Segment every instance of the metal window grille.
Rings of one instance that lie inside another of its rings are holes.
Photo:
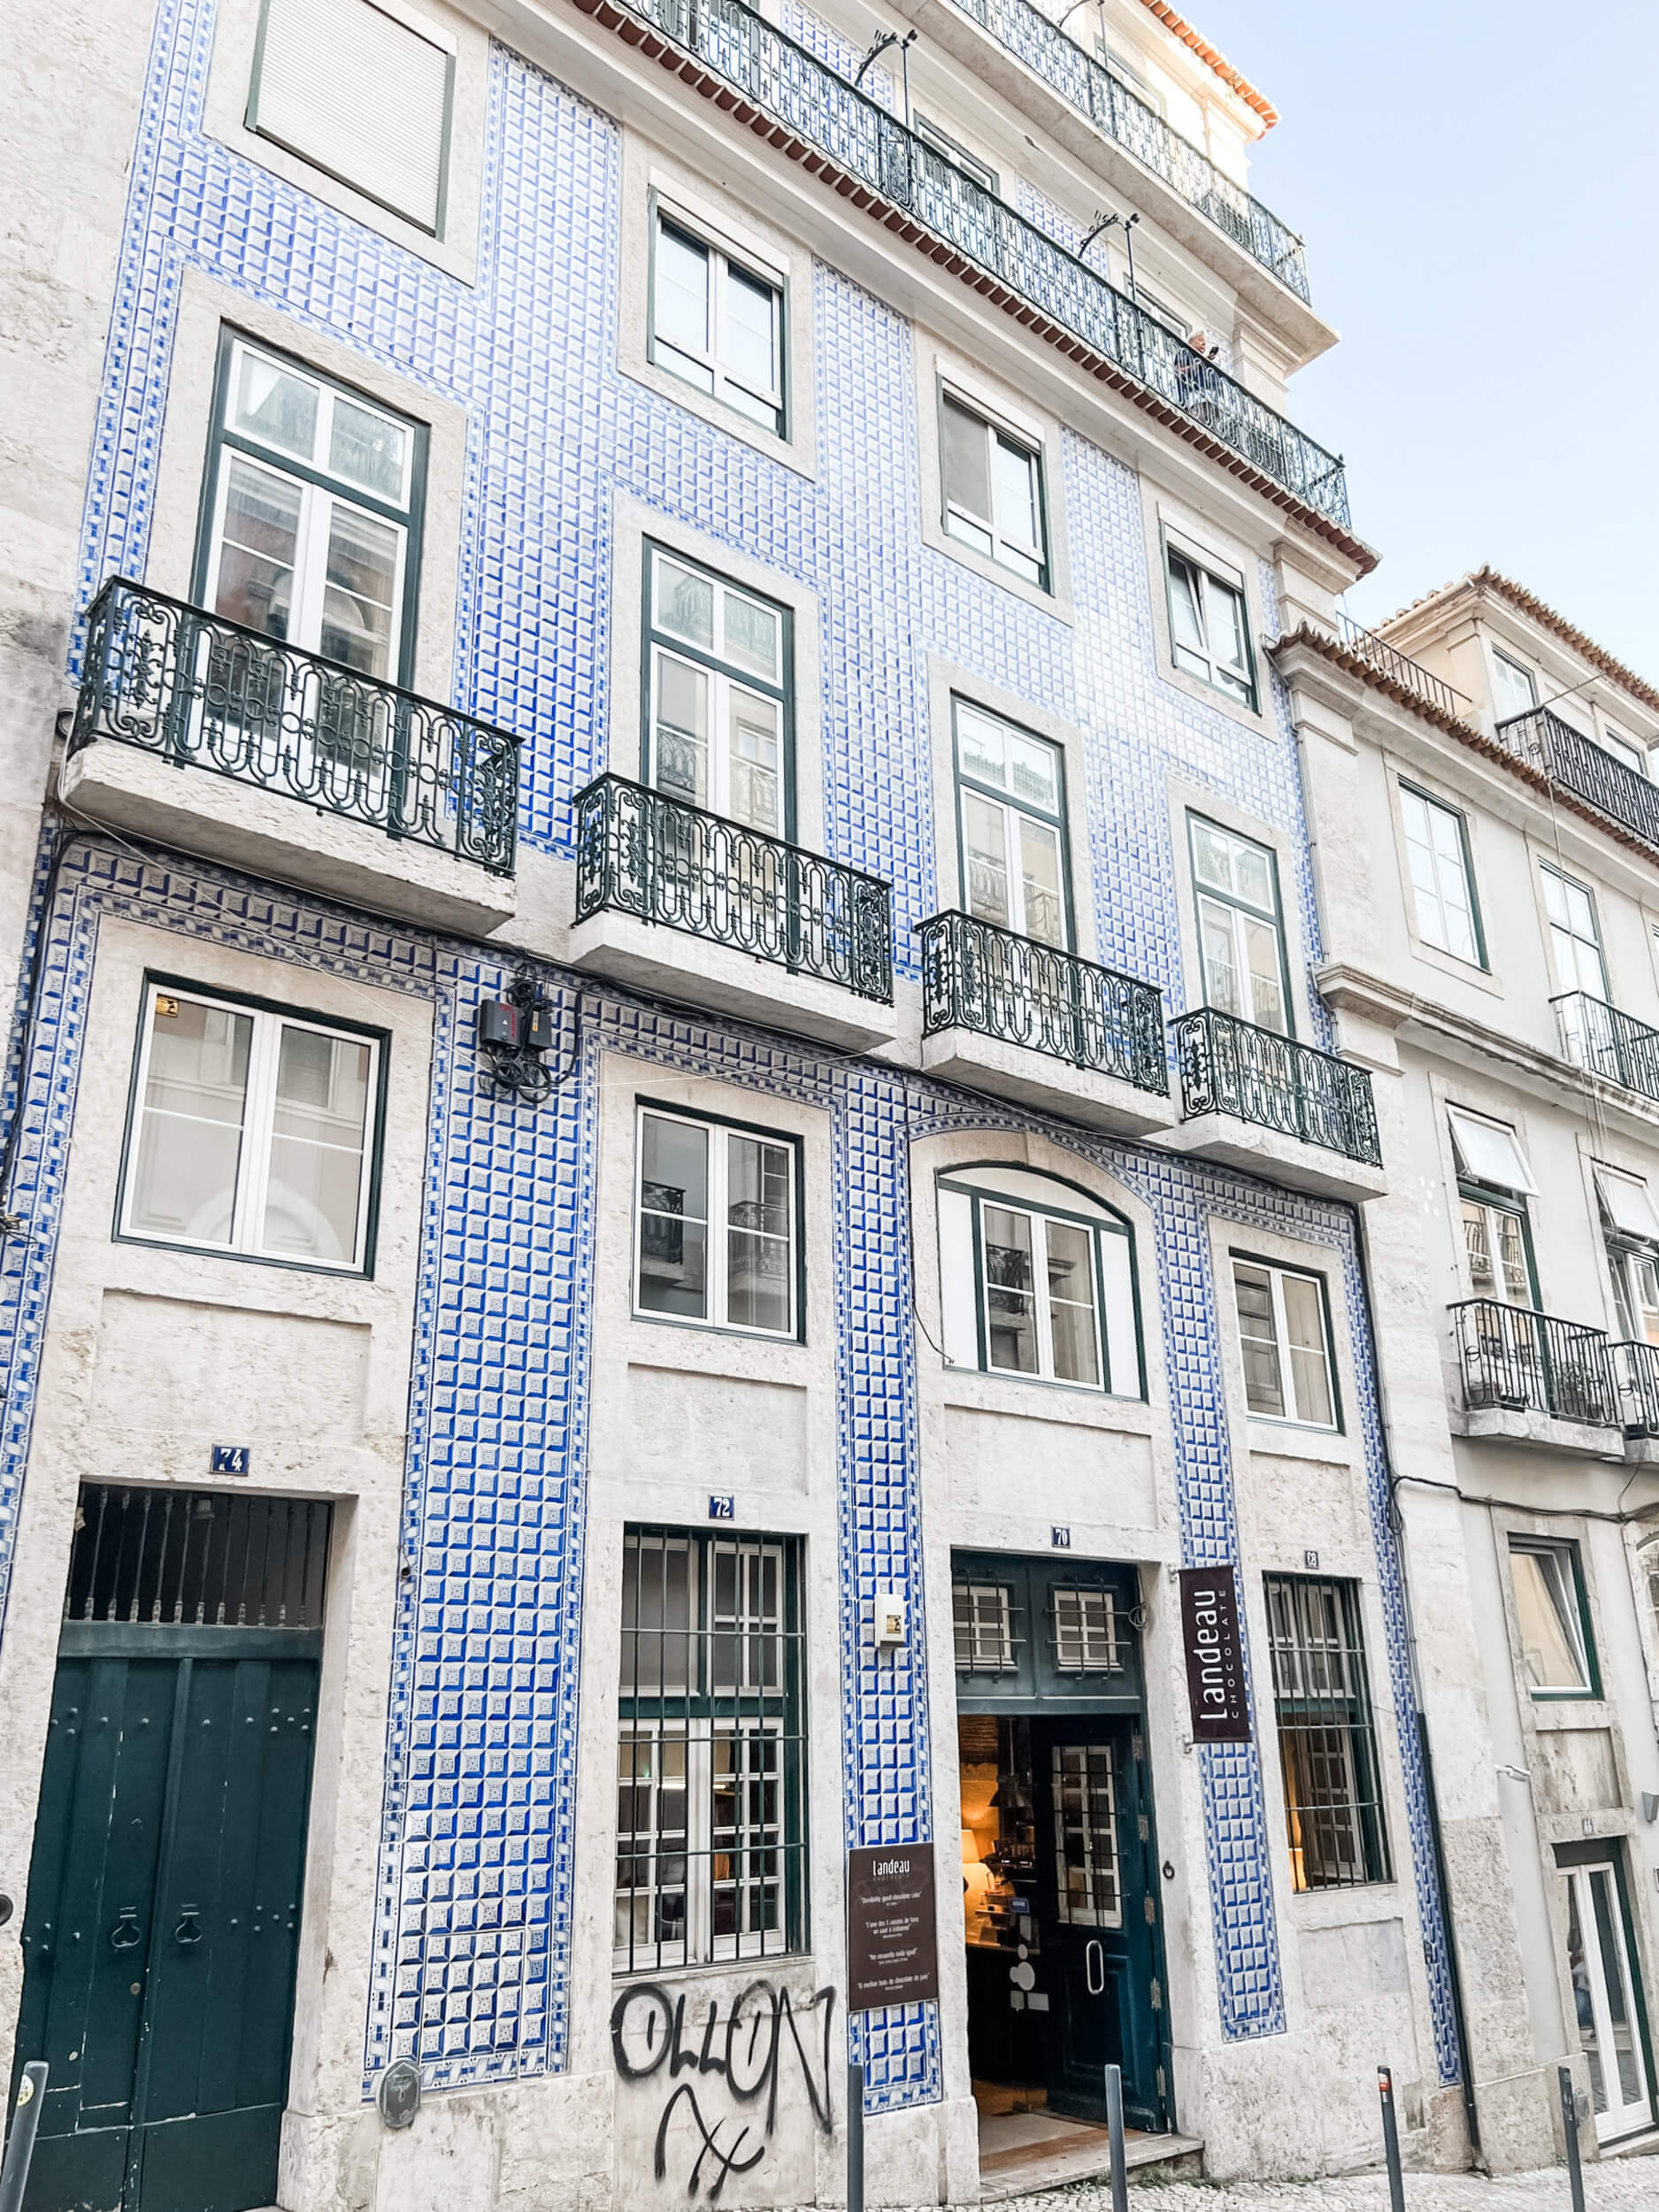
[[[1002,1673],[1015,1667],[1012,1595],[1007,1585],[958,1580],[953,1584],[953,1619],[956,1651],[956,1669],[958,1673]]]
[[[1113,1927],[1123,1924],[1112,1747],[1103,1744],[1067,1746],[1056,1744],[1052,1751],[1057,1917],[1071,1924]]]
[[[618,1840],[614,1913],[615,1962],[623,1972],[780,1954],[801,1947],[805,1893],[805,1750],[798,1547],[793,1540],[709,1537],[692,1532],[645,1528],[625,1532],[620,1634]]]
[[[111,1485],[88,1485],[80,1492],[65,1608],[65,1620],[125,1625],[175,1625],[314,1631],[321,1626],[332,1510],[326,1502],[277,1497]]]
[[[1110,1590],[1056,1585],[1052,1592],[1055,1666],[1061,1672],[1114,1672],[1122,1670],[1123,1661],[1115,1596]]]
[[[1353,1886],[1390,1878],[1390,1864],[1381,1793],[1381,1779],[1356,1585],[1349,1581],[1270,1575],[1264,1586],[1293,1883],[1298,1890]]]

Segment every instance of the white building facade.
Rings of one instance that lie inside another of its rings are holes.
[[[1406,1443],[1447,1420],[1392,1295],[1414,1262],[1388,1025],[1351,1010],[1316,738],[1335,598],[1374,558],[1352,531],[1340,462],[1288,419],[1288,378],[1334,338],[1310,307],[1300,244],[1244,183],[1268,102],[1170,8],[1118,0],[1056,27],[1018,0],[755,12],[737,1],[163,1],[146,27],[54,9],[19,112],[40,250],[8,280],[38,343],[14,366],[30,442],[9,455],[9,916],[21,974],[0,1175],[6,1386],[0,1525],[0,2038],[51,2067],[33,2206],[405,2208],[833,2203],[844,2189],[846,2057],[863,2064],[872,2200],[962,2202],[1097,2159],[1104,2065],[1118,2062],[1148,2160],[1217,2174],[1332,2172],[1377,2154],[1376,2064],[1392,2065],[1414,2160],[1533,2164],[1556,2145],[1503,1761],[1533,1771],[1482,1667],[1491,1572],[1456,1513],[1395,1492]],[[937,1988],[849,2016],[843,1887],[849,1849],[929,1855]],[[1240,1621],[1233,1740],[1199,1740],[1180,1571]],[[109,156],[73,220],[60,183],[84,116]],[[1406,1583],[1394,1502],[1432,1540]]]

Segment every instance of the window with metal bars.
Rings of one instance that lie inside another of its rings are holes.
[[[323,1501],[114,1485],[86,1485],[79,1496],[64,1619],[113,1626],[177,1626],[317,1631],[322,1623],[332,1509]]]
[[[1380,1771],[1356,1583],[1298,1576],[1268,1576],[1264,1582],[1279,1742],[1294,1886],[1297,1890],[1353,1886],[1391,1879]]]
[[[615,1967],[623,1973],[780,1954],[803,1947],[805,1920],[805,1753],[799,1547],[795,1539],[721,1537],[664,1528],[632,1528],[625,1532],[620,1637],[618,1831],[614,1923]]]
[[[1082,1587],[1056,1584],[1051,1592],[1055,1667],[1062,1674],[1120,1671],[1124,1664],[1115,1593],[1108,1588]]]
[[[957,1579],[953,1585],[953,1620],[956,1672],[996,1674],[1011,1671],[1015,1664],[1012,1594],[1007,1585]]]

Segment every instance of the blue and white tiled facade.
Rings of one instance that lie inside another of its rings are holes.
[[[204,862],[88,834],[70,840],[38,917],[45,962],[12,1200],[29,1234],[6,1246],[4,1458],[0,1466],[0,1605],[18,1532],[100,928],[114,917],[176,938],[175,969],[204,941],[311,972],[354,979],[432,1010],[430,1130],[409,1386],[406,1472],[363,2054],[363,2093],[392,2057],[413,2055],[434,2091],[557,2074],[570,2066],[572,1937],[583,1880],[603,1896],[609,1870],[576,1847],[580,1762],[615,1755],[584,1734],[580,1699],[587,1486],[601,1058],[611,1053],[822,1110],[832,1130],[843,1814],[847,1842],[905,1843],[951,1831],[927,1754],[934,1685],[923,1664],[924,1549],[951,1539],[923,1520],[909,1148],[928,1135],[1028,1129],[1063,1147],[1150,1212],[1183,1560],[1202,1565],[1240,1557],[1240,1532],[1209,1225],[1214,1217],[1324,1249],[1352,1320],[1356,1428],[1387,1651],[1374,1655],[1378,1700],[1394,1713],[1406,1827],[1392,1841],[1425,1949],[1433,2078],[1457,2079],[1457,2041],[1374,1379],[1366,1368],[1366,1292],[1354,1211],[1164,1151],[1110,1141],[948,1088],[910,1069],[659,1007],[549,964],[561,1080],[534,1110],[490,1090],[472,1048],[472,1008],[511,979],[511,954],[364,918]],[[209,136],[204,118],[215,27],[212,0],[159,0],[132,175],[82,525],[81,605],[110,574],[146,575],[184,272],[190,270],[314,334],[465,413],[468,427],[455,619],[454,703],[522,737],[520,849],[569,858],[572,795],[603,768],[612,664],[638,647],[613,598],[612,501],[621,495],[817,595],[826,849],[892,882],[901,987],[915,984],[914,926],[939,909],[927,658],[933,653],[1085,733],[1090,885],[1098,959],[1162,987],[1171,1010],[1199,1001],[1183,961],[1168,786],[1205,792],[1284,840],[1307,960],[1321,948],[1294,739],[1276,678],[1267,727],[1256,728],[1159,675],[1140,483],[1127,465],[1069,430],[1062,453],[1074,622],[1060,619],[923,541],[915,342],[906,319],[821,259],[814,270],[817,475],[787,467],[618,371],[623,135],[614,120],[524,58],[491,48],[477,281],[449,275]],[[1213,2019],[1176,2024],[1182,2043],[1231,2045],[1291,2032],[1272,1871],[1283,1830],[1254,1745],[1201,1750],[1204,1881],[1191,1910],[1213,1957]],[[872,2113],[926,2104],[944,2094],[941,2015],[933,2005],[868,2016],[862,2033]],[[895,1663],[880,1663],[859,1629],[878,1587],[907,1593],[916,1631]],[[1328,1045],[1329,1020],[1304,974],[1293,979],[1300,1033]],[[833,1732],[821,1716],[813,1755],[833,1763]],[[1257,1653],[1255,1709],[1271,1712]]]

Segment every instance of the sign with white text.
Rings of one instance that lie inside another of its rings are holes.
[[[848,1855],[849,1970],[848,2011],[857,2012],[935,1999],[938,1995],[933,1845],[926,1844],[851,1848]]]
[[[1194,1742],[1240,1743],[1251,1740],[1251,1727],[1241,1649],[1234,1570],[1230,1561],[1215,1567],[1180,1570],[1181,1619]]]

